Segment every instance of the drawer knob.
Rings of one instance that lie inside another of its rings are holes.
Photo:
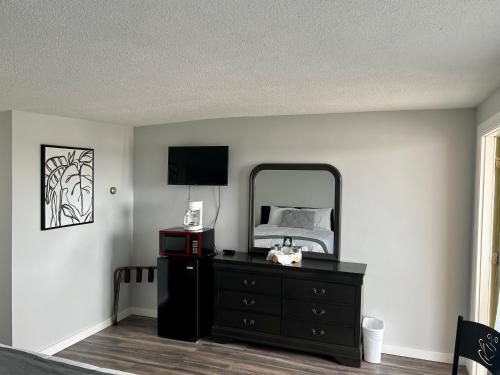
[[[251,306],[255,305],[256,301],[254,299],[250,300],[250,301],[245,298],[243,300],[243,304],[245,304],[247,306]]]
[[[312,288],[313,293],[317,295],[324,295],[326,294],[326,290],[322,288],[320,289],[316,288]]]
[[[324,330],[317,330],[313,328],[311,331],[312,335],[315,336],[323,336],[325,334]]]
[[[318,309],[314,308],[313,307],[312,312],[315,316],[320,316],[325,314],[326,312],[326,310],[324,309]]]
[[[253,321],[255,320],[251,319],[243,318],[242,321],[244,325],[249,326],[253,326],[255,322]]]
[[[255,280],[247,281],[249,280],[245,279],[243,281],[244,285],[248,287],[252,287],[255,286],[256,283]]]

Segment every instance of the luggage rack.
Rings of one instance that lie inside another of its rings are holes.
[[[113,325],[117,325],[118,321],[118,310],[120,287],[122,281],[128,284],[131,282],[131,272],[134,271],[136,272],[135,283],[142,283],[143,277],[143,270],[147,270],[147,279],[148,283],[154,282],[154,273],[158,266],[125,266],[117,268],[114,272],[114,299],[113,306],[112,319]]]

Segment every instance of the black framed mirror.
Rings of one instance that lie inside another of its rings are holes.
[[[270,248],[276,244],[282,245],[290,237],[293,244],[302,248],[302,258],[330,259],[336,261],[340,260],[341,216],[341,190],[342,180],[340,172],[334,166],[327,164],[274,164],[258,164],[250,173],[249,202],[249,218],[248,239],[249,253],[256,254],[267,254]]]

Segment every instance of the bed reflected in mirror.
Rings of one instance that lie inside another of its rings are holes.
[[[253,170],[250,180],[250,212],[249,245],[251,252],[266,252],[271,248],[279,246],[288,246],[301,249],[302,253],[319,257],[326,257],[338,260],[340,251],[339,247],[340,225],[339,219],[340,201],[340,174],[333,166],[322,164],[261,164]]]

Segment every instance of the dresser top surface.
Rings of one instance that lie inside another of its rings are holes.
[[[356,263],[314,259],[304,259],[299,263],[295,263],[287,266],[273,263],[266,260],[266,255],[254,254],[249,254],[245,252],[237,252],[233,255],[218,254],[213,259],[214,262],[219,262],[231,264],[242,264],[265,265],[271,267],[290,269],[295,269],[336,272],[361,275],[365,274],[367,265],[362,263]]]

